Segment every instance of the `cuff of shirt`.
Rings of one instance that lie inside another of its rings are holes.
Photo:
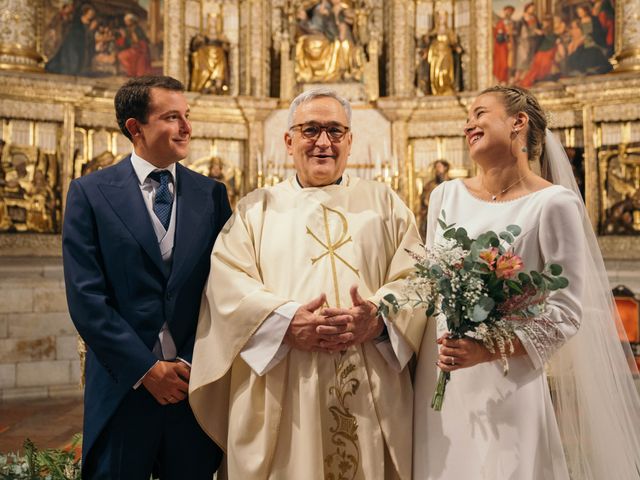
[[[376,347],[387,362],[396,372],[401,372],[410,360],[413,352],[410,346],[398,331],[394,324],[386,319],[385,316],[381,315],[386,327],[388,338],[377,342]]]
[[[147,374],[152,370],[159,361],[160,360],[156,361],[142,377],[134,384],[133,389],[136,390],[137,390],[142,383]]]
[[[282,343],[284,337],[291,321],[297,310],[300,308],[301,304],[294,302],[288,302],[278,308],[268,316],[262,324],[256,331],[244,347],[240,354],[241,357],[257,375],[261,376],[265,374],[274,367],[286,356],[289,351],[290,347]]]

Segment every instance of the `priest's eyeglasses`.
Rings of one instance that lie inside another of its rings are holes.
[[[341,142],[349,130],[349,127],[337,123],[333,123],[326,125],[319,124],[314,122],[307,122],[291,126],[290,130],[299,129],[302,137],[310,141],[317,141],[323,131],[326,132],[328,139],[333,143],[337,143]]]

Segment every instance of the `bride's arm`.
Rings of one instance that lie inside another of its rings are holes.
[[[544,315],[526,322],[516,330],[517,338],[513,339],[514,351],[510,356],[519,356],[528,355],[535,368],[542,368],[555,351],[577,332],[582,314],[580,300],[583,288],[585,251],[582,224],[580,201],[575,195],[568,191],[564,191],[554,197],[544,207],[541,214],[539,232],[539,245],[543,260],[547,263],[560,264],[564,270],[562,275],[569,279],[569,287],[553,292],[547,300],[547,310]],[[445,371],[451,371],[461,368],[467,368],[477,364],[500,359],[500,352],[492,353],[480,342],[471,338],[455,339],[447,338],[446,334],[437,341],[440,345],[438,361],[438,366]]]
[[[570,281],[568,287],[552,293],[547,300],[547,312],[540,317],[525,323],[515,331],[535,368],[542,368],[552,355],[559,348],[578,331],[582,315],[581,299],[584,284],[585,254],[585,242],[582,225],[582,216],[578,198],[571,192],[566,190],[554,196],[542,210],[539,229],[539,245],[544,262],[558,264],[563,267],[562,275]]]

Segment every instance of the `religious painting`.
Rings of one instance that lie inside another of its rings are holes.
[[[45,0],[40,18],[42,37],[42,52],[45,59],[45,71],[52,73],[96,77],[119,76],[132,77],[148,74],[161,74],[163,66],[163,0]]]
[[[493,76],[496,83],[507,85],[516,85],[528,88],[538,83],[557,80],[563,78],[606,73],[612,70],[610,59],[614,52],[615,15],[614,0],[554,0],[544,3],[504,0],[493,0]]]

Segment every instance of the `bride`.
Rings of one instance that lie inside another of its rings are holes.
[[[524,322],[516,329],[515,351],[509,359],[509,374],[503,377],[499,355],[493,355],[480,343],[468,337],[457,340],[448,337],[443,319],[432,319],[423,339],[416,373],[414,419],[414,480],[437,480],[625,480],[640,479],[640,403],[616,329],[617,317],[601,255],[563,148],[548,129],[544,112],[533,95],[524,89],[498,86],[483,91],[473,103],[464,129],[472,160],[479,166],[476,177],[442,183],[431,195],[427,239],[427,247],[439,241],[443,235],[436,219],[444,209],[447,221],[466,228],[471,238],[489,230],[502,231],[510,224],[520,225],[522,232],[513,247],[528,269],[541,270],[547,262],[561,264],[570,286],[551,294],[544,317]],[[441,412],[429,408],[439,369],[452,373]],[[541,160],[543,177],[534,173],[529,163]]]

